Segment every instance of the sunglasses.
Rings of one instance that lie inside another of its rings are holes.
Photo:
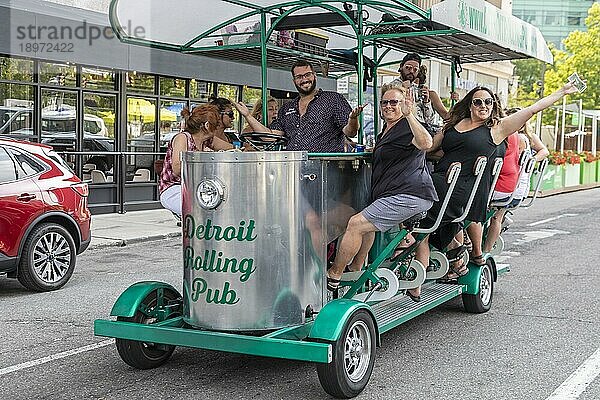
[[[234,118],[234,112],[232,111],[228,111],[230,112],[221,112],[221,115],[226,115],[230,118]]]
[[[308,79],[314,76],[314,72],[306,72],[308,73],[295,75],[294,74],[293,79],[298,81],[304,79]]]
[[[380,104],[382,107],[386,107],[389,103],[390,106],[395,107],[399,104],[400,100],[396,99],[391,99],[393,100],[382,100],[381,99]]]
[[[490,106],[494,103],[494,99],[492,98],[480,99],[482,98],[475,98],[473,99],[472,100],[472,104],[476,107],[481,107],[485,104],[486,106]]]

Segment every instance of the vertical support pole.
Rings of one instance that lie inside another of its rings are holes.
[[[564,143],[565,139],[564,137],[565,133],[566,113],[566,97],[567,96],[563,97],[562,108],[562,119],[561,134],[561,138],[560,151],[564,153]]]
[[[578,128],[579,134],[577,140],[578,145],[577,152],[582,152],[583,150],[584,135],[583,135],[585,128],[585,116],[584,116],[582,107],[583,107],[582,103],[582,99],[580,99],[579,102],[579,114],[578,123],[579,121]]]
[[[592,147],[591,149],[592,153],[596,154],[597,148],[597,137],[598,131],[597,133],[598,125],[598,121],[599,117],[593,116],[592,119],[592,128],[591,126],[592,141],[591,145]]]
[[[456,62],[456,58],[453,58],[451,64],[451,92],[454,92],[456,87],[456,66],[457,66]],[[453,98],[451,101],[451,107],[452,105],[453,107],[456,102]]]
[[[553,138],[553,150],[556,151],[557,149],[558,137],[559,121],[561,112],[561,109],[557,108],[556,109],[556,115],[554,131]]]
[[[268,38],[266,36],[266,16],[265,11],[261,11],[261,22],[260,26],[261,32],[260,31],[261,43],[261,87],[262,109],[262,121],[264,125],[268,127],[268,119],[267,115],[268,111],[268,107],[267,100],[268,96],[267,91],[268,83],[267,68],[268,70],[267,55],[267,50],[266,46]]]
[[[363,12],[362,3],[358,3],[357,9],[358,15],[357,55],[358,57],[357,64],[358,82],[358,90],[357,99],[358,105],[363,105],[363,90],[367,88],[363,86],[364,69],[363,54],[363,48],[364,44],[363,33]],[[359,127],[358,136],[358,143],[364,144],[363,131],[363,114],[361,113],[358,118]]]
[[[376,41],[374,39],[373,44],[373,59],[376,64],[375,69],[373,76],[373,101],[372,105],[373,113],[373,147],[376,140],[377,136],[379,132],[379,109],[378,86],[378,77],[377,72],[379,64],[378,58]]]

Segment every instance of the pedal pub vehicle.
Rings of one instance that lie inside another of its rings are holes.
[[[183,293],[166,283],[150,281],[136,283],[121,294],[110,313],[116,320],[95,320],[95,335],[115,338],[120,358],[133,367],[147,369],[165,364],[176,345],[316,363],[319,380],[327,393],[343,399],[357,396],[368,383],[375,360],[375,351],[385,332],[453,298],[462,296],[466,311],[480,313],[490,309],[497,270],[492,256],[483,267],[472,265],[469,274],[449,284],[437,281],[448,271],[448,260],[442,252],[433,251],[429,267],[419,263],[410,249],[398,257],[389,257],[410,231],[420,240],[432,231],[418,228],[418,218],[407,221],[393,233],[379,234],[364,270],[344,275],[337,297],[326,289],[327,246],[343,233],[349,217],[368,205],[371,169],[369,153],[315,154],[293,151],[260,151],[254,152],[184,153],[182,171],[183,231],[182,259]],[[480,0],[445,0],[426,11],[405,0],[385,1],[271,0],[183,1],[113,0],[110,9],[111,24],[123,42],[254,64],[261,66],[263,104],[267,104],[268,70],[290,68],[296,58],[310,59],[321,75],[332,77],[358,72],[358,103],[363,105],[365,55],[375,69],[399,59],[407,51],[451,61],[453,84],[459,63],[534,57],[550,63],[553,59],[538,29]],[[352,50],[338,53],[323,46],[301,45],[289,32],[314,27],[321,27],[330,39],[329,47],[340,46]],[[150,27],[145,38],[129,36],[120,28],[125,20],[136,26]],[[274,144],[265,135],[251,134],[243,137],[257,147]],[[455,164],[447,177],[451,188],[443,203],[445,208],[462,166]],[[422,301],[414,304],[402,291],[423,285]],[[476,182],[470,193],[472,201],[486,163],[485,157],[475,165]],[[176,24],[164,18],[177,8]],[[373,99],[374,115],[378,115],[377,98]]]

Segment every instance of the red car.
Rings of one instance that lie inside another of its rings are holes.
[[[58,289],[67,283],[74,270],[77,256],[87,248],[91,239],[90,227],[91,215],[87,206],[88,186],[79,179],[61,157],[53,151],[51,146],[21,141],[0,138],[0,273],[19,280],[26,288],[36,291],[48,291]]]

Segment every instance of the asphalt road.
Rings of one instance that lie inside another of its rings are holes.
[[[600,206],[600,188],[541,199],[531,209],[517,211],[515,222],[505,237],[509,247],[502,257],[512,264],[512,271],[500,278],[495,290],[492,311],[478,315],[464,313],[460,300],[451,301],[383,335],[372,377],[359,399],[546,399],[599,349],[600,343],[600,275],[598,270]],[[164,280],[180,290],[182,271],[177,262],[181,252],[178,238],[88,251],[80,257],[76,272],[67,286],[57,292],[41,294],[29,293],[12,280],[0,279],[0,399],[163,399],[176,398],[199,399],[325,399],[313,364],[183,348],[178,348],[168,363],[161,368],[143,371],[134,370],[121,361],[113,344],[93,335],[93,319],[108,317],[113,302],[126,287],[140,280]],[[585,367],[589,377],[580,379],[585,384],[592,381],[578,397],[559,398],[600,399],[600,377],[596,377],[600,362],[596,361],[595,368]]]

